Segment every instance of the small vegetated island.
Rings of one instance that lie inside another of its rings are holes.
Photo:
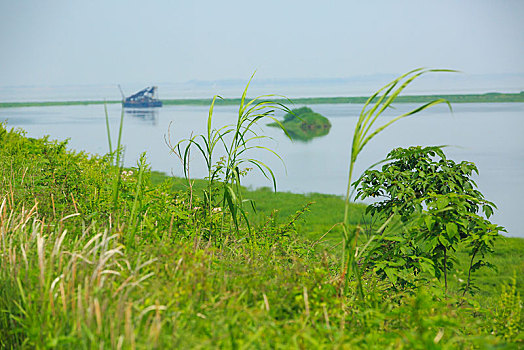
[[[285,115],[282,123],[293,140],[308,142],[314,138],[324,136],[329,133],[331,126],[330,120],[320,114],[315,112],[310,108],[305,106],[293,110]],[[275,121],[274,123],[266,124],[269,126],[278,127],[278,125]]]

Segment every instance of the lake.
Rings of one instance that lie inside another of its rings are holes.
[[[499,209],[493,217],[493,221],[507,228],[509,236],[524,237],[523,226],[519,219],[521,213],[520,202],[524,197],[524,103],[487,103],[483,104],[454,104],[452,114],[446,106],[437,106],[422,113],[400,121],[373,139],[366,147],[357,160],[356,176],[372,164],[384,158],[391,148],[415,145],[450,145],[445,150],[447,156],[457,162],[464,160],[475,162],[481,175],[475,177],[478,187],[488,200],[495,202]],[[352,104],[327,104],[309,106],[331,120],[332,126],[329,134],[306,143],[289,141],[280,130],[261,124],[257,130],[260,134],[270,136],[261,143],[273,149],[282,157],[284,165],[279,159],[267,152],[258,151],[251,155],[270,165],[275,172],[278,190],[301,193],[316,192],[343,195],[346,189],[351,137],[362,105]],[[134,166],[140,154],[145,151],[152,169],[178,176],[182,176],[182,167],[178,159],[169,152],[164,139],[169,135],[174,143],[180,139],[205,132],[208,107],[190,106],[167,106],[156,110],[125,114],[123,140],[125,147],[125,165]],[[101,154],[108,152],[104,107],[99,105],[84,106],[36,107],[0,109],[0,121],[8,120],[8,127],[20,127],[27,131],[28,136],[37,137],[48,135],[53,139],[70,139],[69,146],[74,149]],[[238,106],[217,106],[214,112],[214,126],[235,122]],[[252,171],[242,180],[245,185],[254,187],[271,186],[270,182],[257,172]],[[117,104],[108,105],[113,141],[117,136],[121,107]],[[191,177],[201,178],[206,175],[203,162],[195,150],[192,154]],[[383,115],[383,122],[415,107],[409,104],[398,104]]]

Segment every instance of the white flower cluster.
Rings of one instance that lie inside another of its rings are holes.
[[[212,210],[213,213],[217,213],[222,212],[222,208],[220,207],[214,207]],[[202,207],[196,206],[192,208],[193,210],[197,211],[202,209]]]
[[[121,176],[123,180],[124,181],[126,181],[130,177],[133,175],[133,171],[131,170],[128,171],[124,170],[123,172],[122,170]]]

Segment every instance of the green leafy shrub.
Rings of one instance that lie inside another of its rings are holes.
[[[406,283],[406,275],[414,275],[422,271],[443,280],[446,290],[448,283],[447,273],[453,268],[455,261],[454,253],[460,243],[465,242],[470,249],[470,264],[464,294],[471,285],[471,273],[483,266],[491,266],[484,258],[485,254],[490,253],[498,233],[502,228],[491,223],[479,213],[483,212],[488,219],[495,207],[493,203],[486,200],[471,178],[473,172],[478,173],[476,166],[470,162],[457,163],[447,158],[440,147],[418,147],[398,148],[389,153],[381,170],[369,170],[353,185],[358,186],[357,197],[362,199],[372,197],[384,199],[368,206],[368,211],[373,215],[380,215],[384,217],[397,216],[406,227],[398,231],[382,235],[373,246],[374,252],[369,254],[368,261],[379,275],[387,276],[393,283],[400,279]],[[378,255],[385,258],[377,260]]]

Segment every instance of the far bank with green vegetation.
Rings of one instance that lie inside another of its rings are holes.
[[[452,94],[430,95],[421,95],[399,96],[394,103],[424,103],[441,98],[445,99],[451,103],[520,103],[524,102],[524,91],[517,93],[502,93],[496,92],[481,94]],[[106,101],[100,100],[81,100],[77,101],[52,101],[8,102],[0,102],[0,108],[33,107],[59,106],[82,105],[121,104],[121,101],[115,100],[110,100]],[[297,105],[302,104],[310,105],[315,104],[363,104],[367,101],[368,97],[307,97],[303,98],[293,98],[293,103]],[[207,106],[211,105],[212,99],[165,99],[161,101],[165,105],[184,105]],[[216,101],[216,105],[237,105],[241,102],[239,98],[224,98]],[[282,99],[283,100],[276,99],[275,101],[288,105],[290,100]]]

